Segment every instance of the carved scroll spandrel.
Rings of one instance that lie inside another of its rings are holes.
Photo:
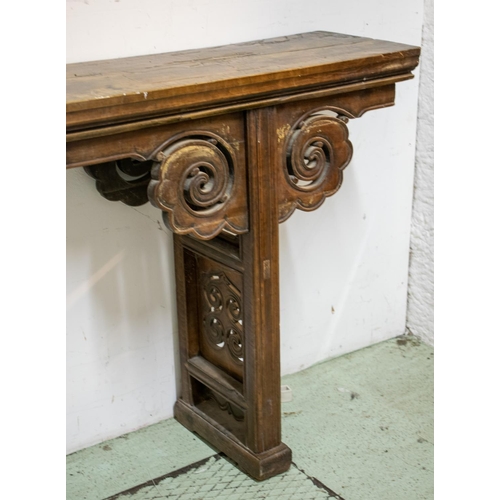
[[[348,130],[346,124],[348,120],[345,116],[329,111],[319,111],[303,116],[289,130],[283,152],[281,186],[280,184],[279,217],[281,223],[290,217],[296,208],[306,211],[311,211],[317,208],[324,202],[325,198],[334,194],[340,187],[342,183],[342,171],[348,164],[352,158],[353,150],[352,145],[348,138]]]
[[[120,201],[130,206],[139,206],[148,202],[147,190],[151,177],[150,173],[153,163],[152,161],[139,161],[128,158],[120,160],[84,167],[85,172],[96,181],[96,189],[103,197],[110,201]]]
[[[211,239],[225,229],[234,234],[241,234],[247,231],[247,215],[244,206],[245,191],[244,183],[237,181],[242,178],[241,172],[237,173],[238,166],[234,155],[229,144],[216,134],[201,131],[181,134],[168,142],[156,155],[156,161],[152,171],[152,180],[148,189],[149,198],[151,203],[162,210],[165,224],[177,234],[188,234],[200,239]]]

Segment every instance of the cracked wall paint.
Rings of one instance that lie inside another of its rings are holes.
[[[434,279],[433,271],[434,233],[433,217],[434,213],[434,187],[433,183],[434,167],[433,118],[434,114],[433,101],[433,68],[434,64],[433,51],[434,29],[433,12],[434,0],[425,0],[425,16],[422,40],[422,53],[420,67],[420,81],[414,193],[411,234],[408,296],[407,329],[430,344],[434,344],[434,295],[433,291]]]

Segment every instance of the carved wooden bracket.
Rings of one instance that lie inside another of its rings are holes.
[[[234,234],[242,234],[248,230],[246,213],[241,207],[246,197],[244,182],[239,182],[235,157],[230,146],[220,137],[210,132],[196,131],[193,133],[181,134],[168,141],[155,156],[158,161],[152,171],[152,179],[148,191],[151,203],[164,211],[164,220],[167,226],[177,234],[188,234],[203,239],[212,239],[224,229]]]
[[[128,159],[123,159],[84,167],[87,174],[96,180],[96,189],[103,197],[110,201],[120,201],[130,206],[140,206],[148,202],[147,189],[151,179],[150,173],[152,166],[152,162],[148,161],[140,162],[136,160]]]
[[[289,469],[292,451],[281,441],[279,321],[279,223],[287,220],[296,209],[312,211],[341,187],[343,171],[350,161],[354,150],[348,136],[347,121],[369,110],[394,105],[395,83],[412,78],[420,53],[419,47],[324,32],[313,33],[179,53],[68,65],[67,140],[67,168],[82,167],[96,180],[96,188],[105,198],[135,206],[150,201],[163,212],[164,222],[174,233],[181,392],[174,409],[176,419],[230,457],[254,478],[262,480]]]
[[[165,224],[176,234],[188,234],[201,239],[211,239],[224,230],[234,234],[243,234],[248,231],[248,220],[242,205],[246,204],[243,179],[239,182],[235,158],[230,145],[220,137],[208,131],[195,131],[175,136],[160,147],[154,155],[155,161],[140,161],[127,159],[86,167],[85,171],[96,180],[96,187],[100,194],[110,201],[119,201],[134,206],[143,204],[150,200],[153,205],[162,210]],[[315,110],[299,119],[289,131],[283,152],[283,175],[278,177],[280,223],[286,221],[296,208],[306,211],[314,210],[339,189],[342,182],[342,171],[349,163],[353,153],[352,143],[348,140],[347,117],[328,110]]]
[[[342,181],[342,170],[347,166],[351,159],[353,150],[351,143],[348,139],[347,118],[327,115],[323,112],[315,112],[300,118],[291,129],[287,138],[283,163],[284,182],[280,182],[280,222],[287,220],[296,208],[306,211],[311,211],[317,208],[324,202],[325,198],[331,196],[340,188]]]

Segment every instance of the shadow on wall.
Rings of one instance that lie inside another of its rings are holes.
[[[68,397],[68,447],[73,450],[89,445],[88,438],[95,442],[121,434],[120,429],[138,428],[171,416],[178,383],[177,356],[176,314],[172,234],[161,224],[160,212],[149,205],[136,208],[105,200],[95,190],[94,181],[80,169],[68,171],[67,194],[67,343]]]

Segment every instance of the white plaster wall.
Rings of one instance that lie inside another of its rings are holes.
[[[355,155],[345,174],[343,188],[314,213],[297,212],[280,229],[282,373],[291,373],[323,360],[402,334],[405,329],[409,246],[418,89],[418,78],[397,85],[396,107],[371,112],[349,124]],[[150,206],[134,208],[102,199],[94,189],[92,180],[79,169],[67,172],[67,279],[68,283],[67,356],[67,449],[71,452],[172,416],[172,408],[176,393],[176,328],[171,235],[160,225],[160,214]],[[67,2],[67,61],[75,62],[203,47],[316,30],[334,31],[420,45],[424,0],[337,1],[315,0],[255,0],[251,2],[239,0],[147,0],[75,0]]]
[[[415,176],[412,221],[408,297],[407,324],[409,331],[418,336],[428,343],[434,344],[434,277],[433,270],[434,240],[434,114],[434,53],[434,0],[425,0],[424,8],[425,12],[422,40],[422,50],[420,68],[420,78]]]

